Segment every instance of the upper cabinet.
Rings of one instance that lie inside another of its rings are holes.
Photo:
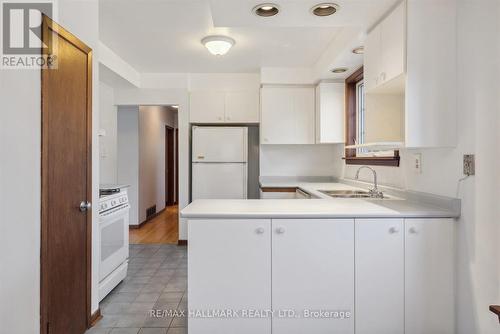
[[[405,3],[403,2],[397,7],[378,25],[369,33],[365,42],[365,74],[364,72],[366,92],[369,92],[375,88],[381,86],[405,73],[406,42],[405,33],[406,16]]]
[[[316,144],[333,143],[344,143],[345,139],[344,130],[345,126],[344,122],[345,108],[345,83],[321,82],[316,88]]]
[[[312,86],[262,86],[261,91],[261,144],[315,144],[315,88]]]
[[[364,67],[365,100],[364,119],[364,143],[382,143],[393,142],[409,148],[434,147],[454,147],[456,143],[456,100],[457,96],[456,79],[457,59],[456,48],[456,0],[424,1],[407,0],[401,3],[370,31],[365,42]]]
[[[250,91],[195,91],[190,93],[190,123],[259,123],[259,95],[258,91],[248,90]]]

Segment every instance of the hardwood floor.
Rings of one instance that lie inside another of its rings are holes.
[[[130,244],[177,244],[178,240],[178,205],[173,206],[169,206],[159,215],[148,222],[138,229],[130,229],[129,232]]]

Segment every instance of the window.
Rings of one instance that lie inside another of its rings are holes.
[[[346,145],[357,145],[366,143],[366,125],[365,94],[365,88],[363,78],[363,66],[346,79]],[[375,155],[366,148],[347,148],[345,151],[345,158],[346,164],[361,165],[366,165],[399,166],[400,157],[399,156],[399,151],[391,151],[379,152]]]

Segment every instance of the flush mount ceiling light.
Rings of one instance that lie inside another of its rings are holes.
[[[321,3],[317,5],[316,5],[311,8],[311,13],[317,16],[323,17],[324,16],[329,16],[337,12],[340,7],[336,4],[332,3]]]
[[[217,56],[221,56],[227,53],[230,49],[235,43],[235,40],[229,37],[225,36],[215,35],[211,35],[213,36],[208,36],[202,39],[201,42],[208,50],[212,54]]]
[[[346,72],[348,69],[344,67],[340,67],[338,68],[334,68],[330,71],[333,73],[337,74]]]
[[[253,13],[258,16],[265,17],[269,17],[277,15],[279,12],[279,6],[275,4],[271,3],[264,3],[256,6],[252,9]]]
[[[364,47],[362,46],[361,46],[354,48],[352,51],[352,53],[357,54],[364,54]]]

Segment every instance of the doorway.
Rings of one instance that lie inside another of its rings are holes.
[[[91,320],[91,236],[92,217],[89,203],[92,195],[91,154],[92,130],[92,50],[73,35],[43,15],[42,28],[42,40],[49,48],[49,54],[57,56],[57,68],[45,68],[41,69],[42,129],[41,243],[41,334],[49,334],[84,333]],[[57,45],[57,50],[52,49],[52,45]]]
[[[166,206],[172,206],[177,204],[176,182],[177,178],[177,168],[175,156],[177,151],[177,142],[175,139],[175,129],[169,126],[165,126],[165,196]]]

